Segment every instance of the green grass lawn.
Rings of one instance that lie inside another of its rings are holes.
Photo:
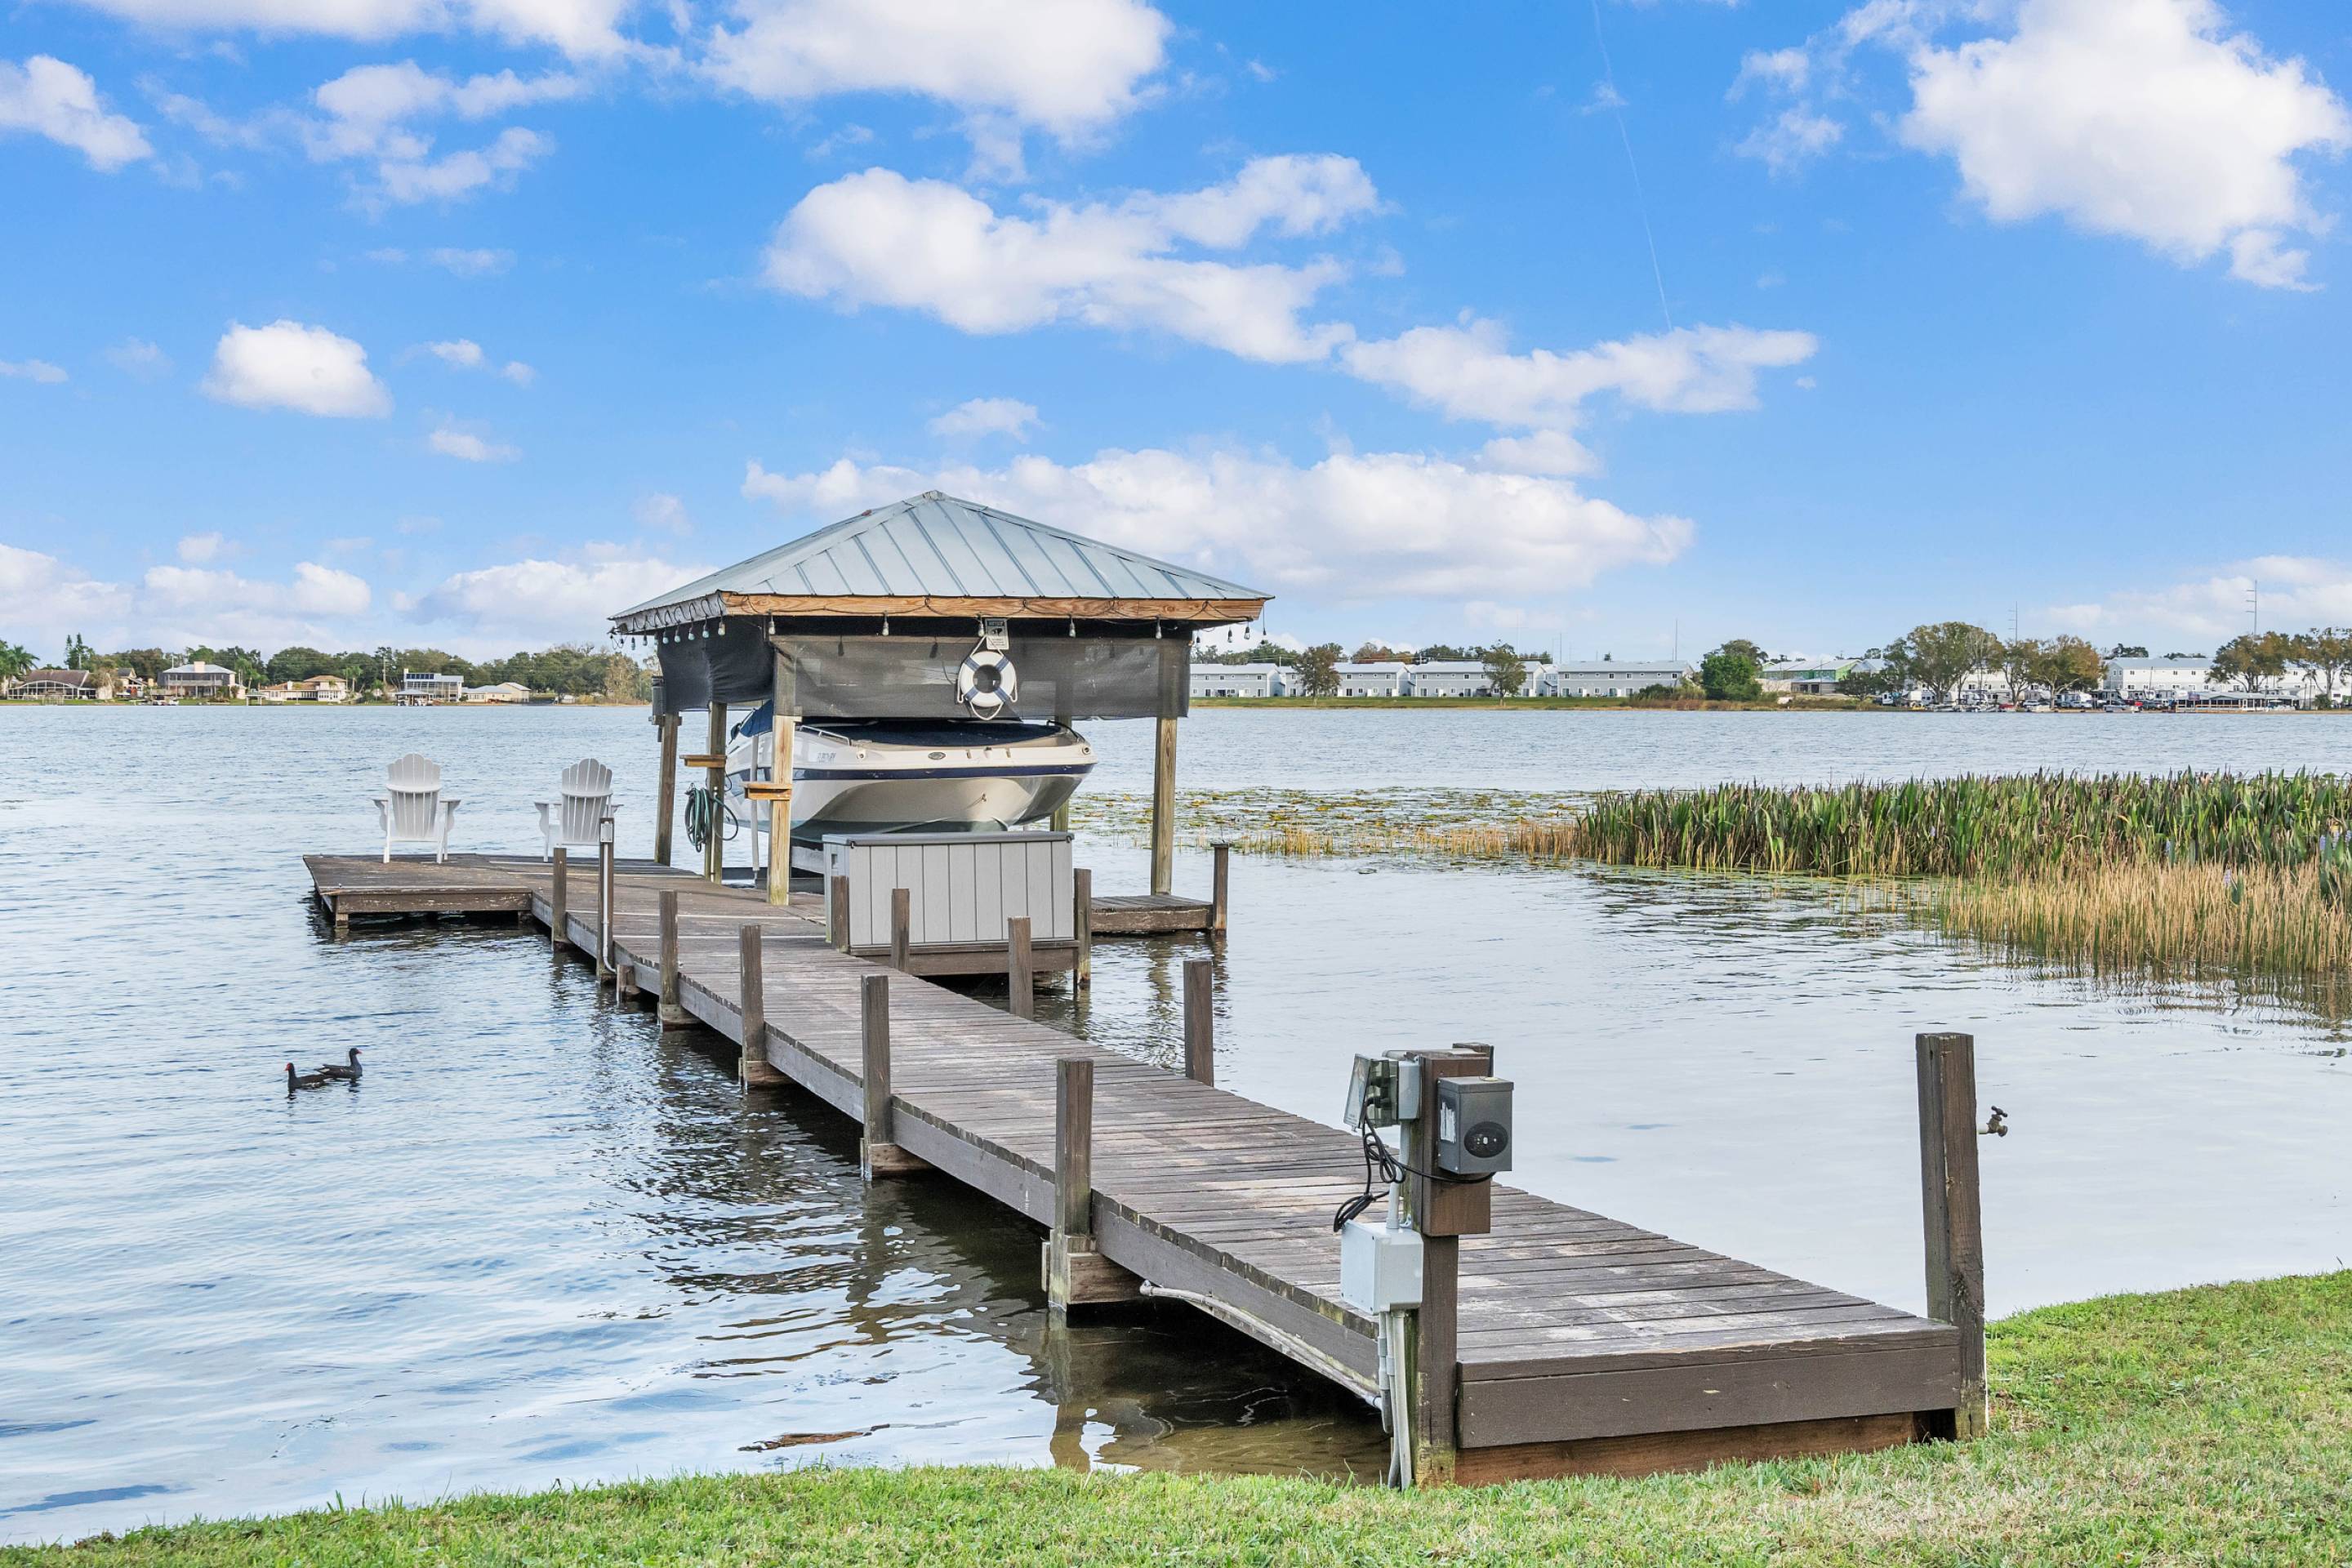
[[[1996,1394],[1993,1435],[1973,1445],[1931,1445],[1844,1459],[1723,1467],[1696,1476],[1519,1484],[1497,1489],[1407,1495],[1304,1479],[1097,1476],[1001,1469],[823,1470],[682,1479],[520,1497],[492,1496],[152,1531],[51,1550],[0,1549],[0,1564],[82,1568],[116,1564],[541,1564],[946,1563],[987,1568],[1097,1562],[1378,1564],[1576,1561],[1615,1563],[2327,1563],[2352,1561],[2352,1273],[2096,1300],[2021,1315],[1993,1328],[1988,1353]]]

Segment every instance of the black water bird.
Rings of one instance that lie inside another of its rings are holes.
[[[287,1090],[289,1098],[300,1089],[321,1087],[333,1080],[325,1070],[306,1074],[299,1074],[293,1063],[289,1061],[285,1066]]]
[[[361,1077],[360,1048],[355,1046],[349,1048],[347,1064],[322,1064],[316,1070],[317,1074],[326,1080],[356,1080]]]

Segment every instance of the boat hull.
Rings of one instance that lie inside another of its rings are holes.
[[[1000,831],[1046,818],[1070,800],[1095,764],[1093,752],[1082,737],[1066,726],[1026,723],[891,724],[878,721],[862,725],[803,725],[795,728],[792,832],[794,841],[814,844],[828,835],[897,832]],[[772,775],[772,743],[769,734],[739,732],[729,751],[728,806],[758,835],[768,831],[768,813],[753,808],[743,785]]]

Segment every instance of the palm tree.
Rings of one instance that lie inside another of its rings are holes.
[[[0,680],[15,679],[33,668],[37,662],[35,657],[24,647],[11,642],[0,641]]]

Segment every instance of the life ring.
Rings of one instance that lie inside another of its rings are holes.
[[[956,678],[956,700],[982,720],[993,719],[1008,706],[1017,701],[1018,687],[1017,671],[1007,653],[977,647],[963,662]]]

